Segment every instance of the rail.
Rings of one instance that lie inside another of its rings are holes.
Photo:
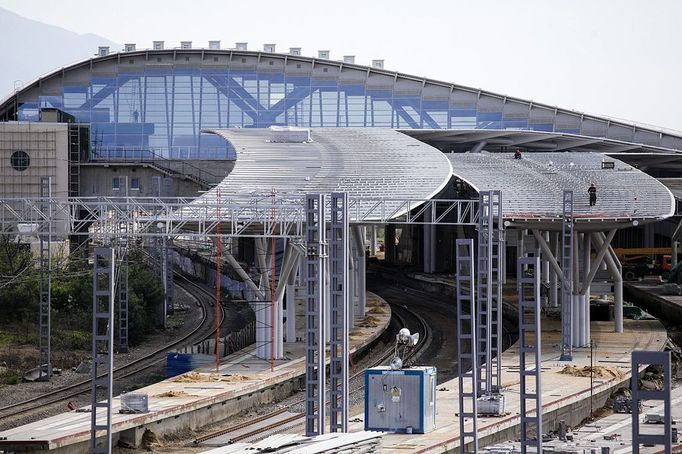
[[[169,174],[174,175],[179,175],[196,181],[196,182],[208,187],[218,184],[226,176],[215,174],[199,167],[188,161],[190,159],[201,160],[209,160],[202,152],[202,159],[196,157],[192,157],[191,154],[177,154],[176,157],[166,157],[156,152],[152,148],[124,147],[116,147],[103,149],[93,150],[90,156],[90,162],[102,162],[106,163],[115,162],[119,162],[146,163],[152,165]],[[219,159],[218,154],[210,153],[209,157],[216,156],[211,159]],[[228,160],[225,154],[221,159]]]
[[[207,307],[210,298],[199,298],[185,287],[188,293],[198,301],[202,308],[202,319],[188,334],[140,358],[118,367],[114,371],[114,379],[119,380],[136,374],[146,370],[164,361],[166,357],[166,352],[187,342],[192,342],[212,335],[215,331],[215,320],[208,318],[214,312]],[[23,414],[29,414],[35,411],[43,411],[46,406],[67,401],[77,396],[90,392],[91,379],[88,379],[23,401],[0,407],[0,423],[11,419],[15,420]],[[213,296],[190,280],[177,285],[189,285],[206,296]],[[3,442],[0,438],[0,450]],[[221,322],[224,317],[223,311]]]

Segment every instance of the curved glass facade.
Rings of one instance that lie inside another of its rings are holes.
[[[214,159],[234,156],[219,137],[199,133],[203,129],[283,125],[309,127],[366,127],[452,129],[517,129],[577,134],[666,146],[680,142],[679,137],[662,136],[655,132],[612,123],[607,120],[469,89],[426,81],[355,66],[345,67],[336,62],[298,58],[287,61],[285,56],[247,53],[240,59],[229,54],[217,54],[211,61],[220,62],[210,67],[211,59],[197,54],[158,54],[150,52],[143,58],[124,55],[91,60],[89,67],[81,66],[44,78],[46,83],[18,93],[16,113],[10,118],[22,121],[38,121],[40,108],[58,108],[91,126],[91,148],[94,155],[124,157],[147,153],[174,159]]]

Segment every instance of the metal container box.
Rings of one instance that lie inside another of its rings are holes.
[[[408,433],[426,433],[435,429],[436,402],[436,368],[424,366],[395,370],[385,367],[367,369],[365,373],[365,430],[373,430]]]
[[[148,413],[148,396],[145,394],[139,394],[127,393],[121,395],[121,405],[119,413]]]

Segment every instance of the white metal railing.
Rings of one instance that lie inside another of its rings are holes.
[[[259,195],[246,198],[223,197],[219,205],[216,200],[177,198],[129,197],[11,198],[0,198],[0,234],[35,236],[41,226],[51,221],[56,236],[79,235],[92,235],[100,237],[179,235],[187,237],[215,236],[215,228],[220,221],[222,236],[267,236],[300,237],[304,234],[305,210],[304,197],[271,196]],[[412,224],[475,225],[478,218],[478,200],[438,200],[371,198],[350,198],[349,203],[349,222],[359,224]]]

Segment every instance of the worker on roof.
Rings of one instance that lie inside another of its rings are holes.
[[[589,202],[590,206],[594,206],[596,203],[597,198],[596,189],[596,188],[593,182],[590,187],[588,189],[589,198]]]
[[[514,153],[514,159],[522,159],[522,154],[520,149],[518,148],[517,148]]]

